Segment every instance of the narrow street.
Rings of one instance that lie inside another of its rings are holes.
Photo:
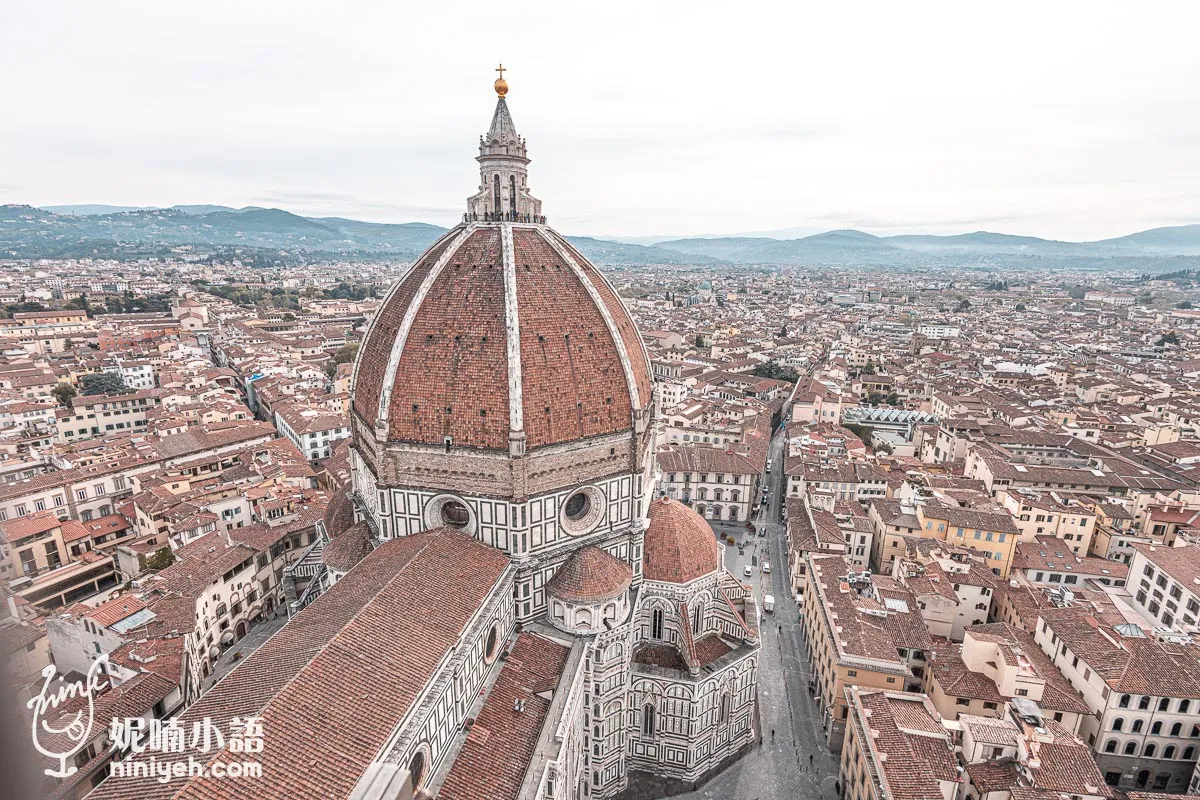
[[[758,537],[741,526],[718,523],[713,528],[720,534],[732,535],[744,545],[744,555],[739,555],[737,546],[726,545],[726,565],[739,580],[752,582],[761,611],[763,595],[774,595],[774,613],[761,612],[762,646],[759,663],[759,693],[762,745],[697,791],[679,796],[685,800],[728,798],[735,800],[791,800],[798,798],[834,800],[839,760],[824,747],[818,709],[808,695],[807,684],[809,677],[804,638],[798,608],[788,580],[786,549],[786,527],[781,520],[785,486],[783,466],[784,438],[782,429],[772,441],[770,453],[773,468],[768,477],[769,498],[763,516],[767,537]],[[763,575],[762,561],[770,562],[771,572]],[[753,577],[745,578],[744,567],[751,564]]]

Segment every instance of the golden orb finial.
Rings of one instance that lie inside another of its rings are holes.
[[[494,82],[494,87],[499,98],[504,98],[508,90],[508,86],[503,77],[503,74],[505,70],[502,63],[500,63],[496,70],[499,74],[498,79]]]

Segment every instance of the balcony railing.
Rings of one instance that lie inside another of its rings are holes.
[[[542,215],[521,214],[514,212],[480,214],[468,212],[463,214],[463,222],[513,222],[537,224],[546,224],[546,217]]]

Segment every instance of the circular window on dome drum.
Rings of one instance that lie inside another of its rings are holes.
[[[588,532],[596,527],[604,516],[605,498],[599,489],[589,485],[570,494],[560,508],[560,523],[568,535],[577,536]]]
[[[461,502],[456,500],[452,500],[442,504],[440,512],[442,522],[446,525],[461,530],[466,528],[470,523],[470,513],[466,506]]]
[[[581,491],[574,494],[569,498],[566,504],[564,513],[569,520],[576,521],[580,520],[586,516],[590,508],[590,501],[587,494]]]
[[[425,529],[431,529],[445,526],[470,534],[475,534],[476,522],[475,514],[465,500],[455,495],[444,494],[435,497],[426,504],[423,512]]]

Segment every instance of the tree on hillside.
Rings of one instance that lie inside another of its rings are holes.
[[[77,391],[70,383],[64,382],[59,382],[51,391],[51,393],[59,404],[63,406],[69,406],[71,399],[77,396]]]
[[[83,375],[80,379],[81,392],[83,396],[122,394],[130,391],[119,373],[111,372],[102,372]]]
[[[1176,304],[1176,308],[1182,310],[1189,310],[1194,308],[1193,303],[1189,300],[1185,300]]]
[[[1155,347],[1162,347],[1168,344],[1177,345],[1179,344],[1179,340],[1178,335],[1174,332],[1168,332],[1160,337],[1156,343]]]

